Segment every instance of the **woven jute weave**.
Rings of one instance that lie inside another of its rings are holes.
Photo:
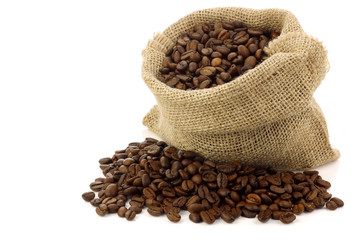
[[[331,148],[326,123],[321,110],[312,96],[329,69],[326,50],[320,42],[304,33],[295,16],[287,11],[279,9],[261,9],[233,8],[215,8],[202,10],[191,13],[168,27],[163,33],[155,35],[143,52],[142,76],[146,84],[155,96],[157,103],[143,119],[143,124],[169,144],[181,149],[194,151],[211,160],[219,162],[239,161],[245,164],[260,167],[271,167],[281,170],[307,169],[316,167],[339,158],[339,151]],[[213,88],[187,91],[172,88],[158,80],[159,73],[166,50],[175,44],[179,35],[198,23],[211,22],[231,22],[235,20],[242,21],[246,26],[264,30],[280,32],[280,36],[271,42],[265,50],[268,56],[261,64],[230,82]]]

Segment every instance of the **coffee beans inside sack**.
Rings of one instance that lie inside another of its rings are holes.
[[[143,119],[143,124],[169,144],[179,149],[196,152],[207,159],[216,162],[229,162],[240,161],[244,164],[261,168],[271,167],[278,170],[301,170],[314,168],[338,159],[340,155],[339,151],[331,147],[325,117],[312,95],[329,70],[327,52],[321,42],[305,33],[295,16],[290,12],[279,9],[265,9],[261,10],[231,7],[206,9],[194,12],[183,17],[150,40],[143,53],[142,78],[154,95],[157,103]]]
[[[189,89],[202,89],[212,87],[226,83],[248,70],[253,68],[262,61],[264,53],[264,47],[273,39],[280,34],[276,32],[265,32],[259,29],[248,28],[242,23],[237,20],[232,23],[208,23],[198,24],[188,31],[181,34],[177,41],[175,46],[169,48],[163,61],[162,67],[159,71],[163,74],[159,79],[169,86],[184,90]]]
[[[228,163],[215,163],[204,158],[193,152],[179,150],[153,138],[148,138],[141,142],[132,142],[125,149],[117,151],[111,158],[103,158],[99,160],[101,170],[104,176],[95,179],[90,185],[91,191],[83,193],[82,198],[93,205],[97,214],[102,217],[108,214],[116,214],[120,217],[130,221],[136,219],[137,215],[145,211],[153,217],[166,216],[170,222],[179,222],[182,217],[181,211],[188,211],[190,221],[197,223],[204,222],[210,225],[220,218],[227,223],[233,223],[238,217],[251,218],[256,218],[261,222],[266,222],[271,219],[278,220],[286,224],[293,222],[302,213],[324,208],[334,210],[344,205],[343,201],[328,192],[331,184],[320,176],[318,171],[293,172],[289,171],[278,172],[271,169],[262,169],[244,165],[238,162]]]

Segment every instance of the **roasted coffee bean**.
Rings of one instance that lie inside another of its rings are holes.
[[[102,201],[102,199],[100,198],[95,198],[90,201],[91,205],[95,206],[96,207],[100,205]]]
[[[159,216],[163,214],[163,209],[161,207],[153,206],[148,206],[148,209],[147,210],[150,215],[155,216]]]
[[[297,204],[293,206],[292,210],[294,214],[299,215],[305,211],[305,209],[304,205],[300,203],[301,204]]]
[[[320,197],[317,197],[313,199],[313,202],[316,208],[323,208],[325,204],[325,200],[324,199]]]
[[[100,216],[105,216],[107,212],[107,209],[101,209],[100,207],[96,207],[96,213]]]
[[[336,210],[338,206],[337,205],[334,201],[330,200],[332,201],[328,201],[326,204],[326,208],[328,208],[330,210]]]
[[[287,224],[293,222],[296,218],[296,217],[293,213],[289,212],[286,212],[280,215],[280,221],[285,224]]]
[[[220,216],[221,216],[221,217],[225,222],[230,223],[234,222],[235,218],[233,215],[226,211],[223,211]]]
[[[96,182],[92,182],[90,185],[90,189],[93,191],[97,192],[101,190],[104,185],[103,186],[103,182],[95,181]]]
[[[118,192],[117,187],[118,189],[117,184],[111,184],[107,186],[105,190],[105,195],[108,197],[114,197],[116,196]]]
[[[244,217],[251,218],[255,218],[257,214],[258,213],[249,210],[245,208],[243,210],[242,208],[242,213]]]
[[[307,212],[311,212],[315,210],[316,207],[315,206],[313,203],[305,203],[303,204],[305,208],[305,209]]]
[[[199,213],[190,213],[189,218],[192,222],[197,223],[203,222],[202,221],[202,220]]]
[[[191,205],[187,206],[187,210],[191,213],[199,213],[204,210],[204,208],[202,204],[198,203],[192,203],[194,204],[189,204]]]
[[[89,202],[95,198],[95,193],[93,192],[86,192],[82,194],[82,197],[84,200]]]
[[[179,150],[153,138],[148,138],[141,142],[130,143],[127,149],[116,151],[112,158],[99,161],[104,177],[97,178],[89,187],[94,191],[84,193],[82,197],[96,207],[97,214],[101,216],[117,212],[120,217],[125,217],[129,220],[135,219],[136,214],[140,214],[145,204],[149,214],[153,216],[159,216],[165,213],[168,219],[173,222],[181,221],[180,210],[186,210],[190,212],[189,219],[194,222],[203,222],[211,223],[220,217],[226,222],[232,222],[241,215],[250,218],[258,217],[259,221],[266,222],[269,218],[278,219],[285,223],[295,220],[295,216],[305,211],[310,212],[318,208],[326,207],[333,210],[344,205],[343,201],[333,197],[326,189],[331,186],[329,182],[323,180],[317,171],[307,171],[295,173],[289,171],[285,172],[277,172],[271,169],[259,169],[239,163],[216,163],[205,159],[192,152]],[[179,45],[177,49],[183,57],[191,47],[188,42],[192,40],[188,34],[182,37],[186,43],[184,47]],[[215,49],[219,46],[223,46],[219,39],[212,39],[206,48]],[[228,79],[227,72],[220,70],[217,66],[215,75],[219,78]],[[237,49],[231,46],[232,34],[224,43],[234,54]],[[259,39],[251,38],[244,44],[245,48],[253,44],[258,44]],[[187,81],[187,72],[174,74],[182,81]],[[209,80],[208,76],[201,75],[201,81]],[[208,33],[212,36],[220,33],[223,29],[216,33]],[[95,189],[98,193],[95,199]],[[125,207],[128,202],[130,208]],[[214,51],[215,55],[220,53]],[[265,38],[260,36],[260,40]]]
[[[129,221],[131,221],[135,218],[136,214],[136,212],[130,209],[128,210],[127,210],[125,214],[125,218]]]
[[[265,209],[267,210],[260,211],[258,215],[258,220],[262,222],[266,222],[270,219],[272,215],[272,211],[269,209]]]
[[[200,216],[202,220],[202,221],[208,224],[210,224],[214,223],[216,219],[212,214],[207,211],[202,211],[200,212]]]
[[[247,195],[246,198],[245,202],[249,204],[260,205],[261,203],[261,199],[259,195],[252,193],[251,193]]]
[[[344,202],[340,199],[336,197],[334,197],[329,200],[332,201],[336,203],[337,207],[343,207],[344,206]]]

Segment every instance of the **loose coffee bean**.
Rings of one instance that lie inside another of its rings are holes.
[[[336,203],[337,207],[343,207],[344,206],[344,202],[340,199],[336,197],[334,197],[329,200],[332,201]]]
[[[328,208],[330,210],[336,210],[338,206],[337,205],[334,201],[330,200],[332,201],[328,201],[326,204],[326,208]]]
[[[252,194],[248,194],[246,198],[246,202],[250,204],[259,205],[261,204],[261,199],[259,195],[251,193]]]
[[[221,217],[225,222],[230,223],[234,222],[235,218],[233,215],[228,212],[225,211],[221,213]]]
[[[272,215],[272,211],[269,209],[265,209],[267,210],[261,211],[259,212],[258,216],[258,220],[261,222],[266,222],[270,219]]]
[[[135,218],[136,214],[135,211],[134,211],[130,209],[128,210],[127,210],[125,214],[125,218],[129,221],[131,221]]]
[[[100,209],[100,207],[96,207],[96,213],[100,216],[105,216],[107,212],[107,210],[105,209]]]
[[[293,222],[296,218],[296,217],[293,213],[289,212],[286,212],[280,215],[280,221],[285,224],[287,224]]]
[[[189,218],[192,222],[197,223],[203,222],[202,221],[202,220],[199,213],[190,213]]]
[[[202,211],[200,212],[200,216],[202,220],[202,221],[208,224],[210,224],[214,223],[216,219],[212,214],[207,211]]]
[[[179,222],[181,218],[181,217],[178,213],[173,210],[170,210],[170,211],[166,213],[167,218],[172,222]]]
[[[107,186],[105,190],[105,195],[108,197],[112,197],[116,196],[118,192],[117,189],[117,185],[115,184],[111,184]]]
[[[86,192],[82,194],[82,197],[84,200],[89,202],[95,198],[95,193],[93,192]]]
[[[292,210],[294,214],[299,215],[305,211],[305,209],[304,205],[300,203],[301,204],[297,204],[293,206]]]

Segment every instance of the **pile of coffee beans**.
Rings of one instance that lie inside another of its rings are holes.
[[[104,177],[97,178],[90,185],[91,191],[83,194],[82,198],[96,207],[96,213],[101,216],[111,213],[116,213],[120,216],[132,221],[146,206],[148,214],[155,216],[165,215],[171,222],[180,222],[182,209],[190,212],[189,219],[195,223],[204,222],[210,224],[220,218],[229,224],[239,217],[253,218],[257,217],[259,221],[265,222],[271,219],[279,220],[284,223],[291,223],[296,219],[296,215],[306,212],[310,212],[324,207],[333,210],[344,205],[343,201],[331,195],[327,190],[331,186],[329,182],[323,179],[317,171],[293,172],[289,171],[279,172],[269,169],[259,169],[236,162],[232,163],[215,163],[205,159],[193,152],[179,150],[153,138],[147,138],[142,142],[131,142],[126,149],[116,151],[112,158],[103,158],[99,161]]]
[[[158,79],[171,87],[184,90],[190,89],[201,89],[213,87],[229,82],[246,71],[253,68],[262,61],[264,53],[263,49],[271,40],[280,34],[276,32],[265,32],[259,29],[249,28],[238,21],[231,23],[209,23],[197,24],[190,30],[180,35],[175,45],[167,51],[160,71],[161,75]]]

